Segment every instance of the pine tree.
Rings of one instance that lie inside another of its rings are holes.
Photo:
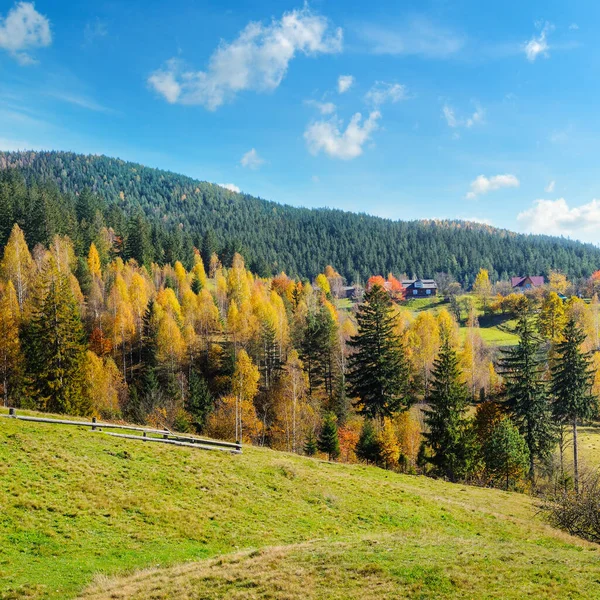
[[[371,420],[366,418],[363,423],[363,424],[358,442],[355,449],[355,452],[358,458],[367,462],[368,463],[377,463],[379,459],[379,446],[375,429]]]
[[[149,229],[148,224],[141,212],[138,212],[129,219],[127,226],[127,235],[125,241],[124,256],[128,259],[134,259],[141,265],[150,265],[154,256],[154,252]]]
[[[505,404],[521,434],[525,439],[529,453],[529,479],[534,480],[535,458],[544,458],[550,453],[554,440],[554,431],[548,395],[544,378],[544,361],[540,351],[541,342],[535,335],[531,316],[523,313],[518,321],[517,330],[519,337],[518,345],[504,352],[504,356],[500,362],[500,371],[505,380]]]
[[[91,407],[83,392],[83,370],[85,358],[85,338],[78,305],[71,290],[69,277],[59,273],[55,266],[51,263],[43,274],[41,288],[34,304],[32,318],[26,329],[26,348],[27,376],[29,380],[32,398],[39,409],[51,412],[84,415],[89,414]]]
[[[334,415],[328,414],[325,418],[317,444],[318,450],[328,455],[328,460],[335,460],[340,454],[340,449],[337,426]]]
[[[520,481],[527,471],[529,462],[529,452],[525,441],[514,424],[507,418],[502,418],[493,429],[490,436],[486,439],[483,445],[483,452],[486,469],[492,480],[501,484],[507,490],[514,486]]]
[[[463,381],[456,352],[450,345],[449,339],[445,339],[433,366],[431,390],[429,397],[429,408],[425,410],[425,421],[429,429],[424,434],[425,440],[432,452],[428,459],[437,474],[454,481],[467,473],[469,444],[466,417],[468,389]]]
[[[409,387],[409,368],[401,342],[394,332],[395,319],[388,294],[382,287],[375,285],[366,295],[357,315],[359,333],[349,341],[349,345],[357,351],[350,356],[348,377],[351,395],[357,398],[356,405],[360,413],[369,418],[383,419],[409,407],[408,391]]]
[[[597,400],[591,392],[594,375],[592,368],[592,359],[589,353],[584,353],[580,348],[586,338],[585,334],[572,315],[568,320],[563,331],[563,340],[556,345],[556,360],[551,370],[552,378],[553,410],[556,417],[562,422],[571,424],[573,432],[573,448],[574,480],[575,492],[579,493],[578,443],[577,434],[577,428],[578,420],[588,418],[593,414]]]
[[[307,433],[303,449],[306,456],[314,456],[318,450],[317,441],[313,432],[311,428]]]
[[[205,378],[196,370],[192,369],[189,379],[188,391],[185,408],[193,416],[193,424],[197,432],[201,432],[205,425],[208,417],[214,407],[214,401]]]

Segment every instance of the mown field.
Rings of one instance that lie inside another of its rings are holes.
[[[422,477],[400,475],[367,466],[334,464],[259,448],[247,448],[240,456],[112,438],[77,427],[30,423],[0,418],[0,598],[204,598],[441,598],[600,598],[600,548],[546,526],[533,500],[527,496],[446,483]]]

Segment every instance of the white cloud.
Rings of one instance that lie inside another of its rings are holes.
[[[589,203],[576,207],[569,207],[564,198],[554,200],[539,199],[534,202],[533,207],[520,213],[517,218],[525,231],[532,233],[571,236],[582,240],[596,243],[600,242],[600,200],[594,199]]]
[[[340,75],[338,78],[338,93],[342,94],[346,92],[351,88],[354,83],[355,79],[352,75]]]
[[[579,28],[578,24],[577,23],[574,23],[570,24],[568,29],[571,30],[578,30]]]
[[[366,101],[376,107],[378,107],[388,102],[395,103],[407,98],[406,86],[396,83],[390,83],[381,81],[377,81],[367,93],[365,97]]]
[[[488,178],[483,175],[478,176],[470,185],[471,189],[466,196],[467,199],[473,199],[480,195],[503,188],[519,187],[520,183],[516,176],[509,174],[502,175],[498,175]]]
[[[248,168],[252,170],[256,170],[266,162],[262,157],[260,157],[256,150],[253,148],[244,154],[240,162],[242,166]]]
[[[555,187],[555,181],[553,180],[548,183],[549,184],[545,187],[545,191],[548,193],[552,193],[554,191]]]
[[[280,20],[273,20],[268,26],[258,22],[250,22],[232,43],[222,42],[212,55],[205,71],[194,71],[186,70],[180,60],[172,59],[162,68],[151,74],[148,83],[169,102],[190,105],[201,105],[210,110],[215,110],[224,103],[231,100],[241,91],[248,90],[266,92],[276,89],[284,78],[291,60],[299,53],[310,55],[341,52],[343,31],[339,28],[332,30],[327,18],[313,14],[306,6],[301,9],[285,13]]]
[[[313,106],[323,115],[330,115],[336,112],[336,105],[331,102],[321,102],[313,100],[306,100],[306,104]]]
[[[463,48],[465,41],[463,37],[450,30],[438,26],[425,18],[415,18],[406,27],[382,27],[375,25],[364,25],[359,28],[358,33],[361,38],[369,44],[372,53],[377,54],[402,55],[413,55],[440,59],[447,58],[457,53]]]
[[[550,47],[547,41],[547,35],[555,28],[550,23],[546,22],[543,26],[538,36],[534,36],[527,42],[523,46],[523,50],[527,58],[530,62],[534,62],[539,55],[545,58],[549,56]]]
[[[459,118],[456,114],[454,108],[445,103],[442,109],[442,114],[446,121],[449,127],[454,128],[464,127],[471,128],[476,125],[483,124],[485,121],[485,111],[479,104],[475,104],[476,107],[474,112],[469,117],[463,118]]]
[[[466,119],[465,124],[468,129],[475,125],[484,123],[485,112],[481,106],[477,105],[476,109],[472,115]]]
[[[36,62],[28,52],[33,49],[50,46],[52,39],[49,20],[44,16],[35,10],[34,4],[29,2],[19,2],[14,5],[4,18],[0,17],[0,48],[7,50],[21,65],[28,65]]]
[[[341,130],[343,124],[341,120],[335,117],[327,121],[317,121],[310,124],[304,134],[309,151],[315,156],[323,150],[329,157],[345,160],[349,160],[360,156],[363,151],[363,145],[370,139],[371,135],[378,127],[378,122],[381,116],[380,111],[372,111],[363,123],[361,113],[354,114],[345,130]]]
[[[447,105],[444,105],[442,110],[444,118],[445,118],[449,127],[453,128],[458,127],[459,123],[455,115],[453,108]]]
[[[234,184],[232,183],[219,183],[217,185],[223,188],[232,192],[239,193],[241,192],[240,188]]]

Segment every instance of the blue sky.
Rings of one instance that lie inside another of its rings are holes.
[[[48,0],[32,3],[0,0],[0,149],[56,149],[110,155],[232,186],[254,195],[293,205],[334,207],[397,219],[438,218],[477,219],[514,230],[563,235],[597,243],[600,239],[600,182],[598,171],[600,44],[596,37],[600,8],[597,2],[519,1],[388,1],[340,0],[236,2],[171,1],[79,2]]]

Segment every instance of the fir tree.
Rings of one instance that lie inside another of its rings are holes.
[[[189,379],[188,393],[185,408],[192,416],[193,420],[192,424],[198,432],[201,432],[209,415],[212,411],[214,406],[214,401],[205,378],[196,370],[192,369]]]
[[[501,372],[505,380],[505,404],[521,434],[525,439],[529,453],[529,476],[532,481],[534,477],[535,459],[545,458],[550,453],[554,440],[554,431],[548,395],[544,379],[544,361],[540,349],[540,340],[536,337],[531,316],[522,313],[517,326],[519,341],[518,345],[504,352],[504,356],[500,362]]]
[[[328,460],[335,460],[340,454],[340,449],[337,426],[333,415],[329,414],[325,418],[317,444],[318,450],[328,455]]]
[[[379,445],[375,429],[371,420],[369,419],[365,419],[362,427],[360,436],[355,449],[356,454],[358,458],[367,462],[368,463],[377,463],[379,459]]]
[[[85,357],[85,343],[84,332],[77,303],[70,288],[69,278],[59,273],[51,263],[43,275],[42,286],[35,301],[31,320],[26,329],[25,337],[27,372],[32,398],[39,409],[51,412],[86,415],[90,412],[89,400],[83,394],[83,368]]]
[[[469,437],[466,416],[468,389],[463,381],[456,352],[450,345],[449,339],[445,339],[438,355],[434,362],[429,400],[429,408],[425,410],[425,421],[429,429],[424,434],[425,440],[430,449],[431,453],[428,459],[437,474],[454,482],[468,471]]]
[[[563,340],[556,345],[556,360],[551,370],[552,378],[553,410],[555,416],[563,423],[571,423],[573,434],[573,455],[575,492],[579,494],[578,442],[577,435],[577,428],[578,420],[589,418],[593,414],[597,399],[590,393],[594,377],[591,355],[583,352],[581,346],[586,339],[586,335],[576,321],[573,315],[568,320],[563,331]]]
[[[303,449],[306,456],[314,456],[318,450],[317,441],[313,432],[311,428],[307,433]]]
[[[408,391],[409,387],[409,368],[401,342],[394,333],[394,316],[391,310],[391,301],[386,291],[380,285],[375,285],[366,295],[357,315],[359,333],[351,339],[349,345],[357,351],[350,357],[348,378],[351,395],[357,398],[356,405],[360,413],[369,418],[383,419],[409,407]]]

